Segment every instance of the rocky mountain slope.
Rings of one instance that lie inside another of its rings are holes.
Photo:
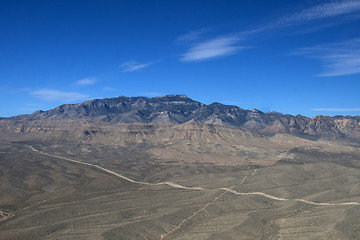
[[[299,115],[296,116],[289,116],[278,119],[273,122],[260,131],[264,133],[272,134],[279,133],[286,133],[295,135],[310,136],[314,136],[336,138],[343,137],[351,139],[360,139],[360,122],[358,117],[342,116],[330,117],[321,115],[311,118],[306,117]]]
[[[279,133],[286,133],[301,136],[340,138],[360,139],[360,117],[340,116],[331,117],[323,116],[318,116],[311,118],[299,115],[295,116],[274,112],[265,113],[255,109],[251,110],[245,110],[236,106],[226,105],[219,103],[214,103],[207,105],[193,100],[184,95],[166,95],[168,96],[150,98],[144,97],[125,97],[123,96],[115,98],[95,99],[76,104],[65,104],[48,111],[37,111],[32,114],[13,117],[13,119],[33,120],[44,119],[51,119],[55,120],[68,119],[81,119],[101,121],[115,123],[151,123],[168,122],[179,124],[188,122],[220,125],[257,131],[263,134],[272,135]]]
[[[253,131],[211,124],[197,123],[185,123],[181,124],[171,123],[152,123],[148,124],[138,123],[127,124],[92,121],[81,119],[72,120],[68,119],[57,120],[53,119],[41,119],[28,121],[7,119],[0,126],[0,133],[3,138],[13,142],[28,143],[40,143],[55,147],[66,146],[64,150],[74,148],[78,151],[77,157],[85,154],[78,145],[85,145],[91,148],[95,146],[105,146],[117,149],[122,148],[132,153],[146,152],[152,158],[152,162],[159,164],[191,164],[199,162],[220,165],[224,164],[229,165],[270,165],[282,159],[292,159],[293,156],[288,154],[291,149],[300,147],[301,148],[321,149],[322,152],[339,153],[358,153],[358,146],[354,142],[353,146],[336,141],[313,141],[286,134],[277,134],[271,137]]]

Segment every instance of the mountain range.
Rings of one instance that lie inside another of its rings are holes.
[[[37,111],[32,114],[15,116],[7,119],[26,121],[45,119],[61,120],[66,119],[79,119],[113,123],[155,123],[168,122],[177,124],[188,123],[201,123],[218,125],[254,131],[266,135],[274,135],[278,133],[284,133],[304,137],[321,138],[342,138],[355,140],[360,140],[360,116],[336,116],[332,117],[320,115],[312,118],[300,115],[295,116],[276,112],[263,112],[256,109],[250,110],[246,110],[235,106],[222,104],[217,102],[207,105],[191,99],[184,95],[168,95],[164,96],[151,98],[145,97],[128,97],[122,96],[115,98],[96,99],[74,104],[65,104],[47,111]]]

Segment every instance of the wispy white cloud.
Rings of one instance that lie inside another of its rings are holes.
[[[317,111],[332,112],[360,112],[360,108],[315,108],[311,110],[313,111]]]
[[[102,89],[105,91],[116,91],[117,89],[116,88],[108,87],[103,87]]]
[[[75,84],[80,85],[94,85],[96,83],[96,79],[94,78],[89,78],[91,77],[87,78],[81,79],[75,82]]]
[[[273,29],[277,29],[290,26],[308,23],[317,20],[339,17],[340,16],[342,17],[341,22],[346,22],[344,18],[345,15],[348,16],[356,14],[356,19],[360,17],[357,13],[360,13],[360,0],[342,0],[340,1],[336,1],[325,3],[301,10],[301,11],[281,17],[278,19],[262,26],[240,33],[240,35],[245,36],[249,36]],[[312,32],[324,29],[340,23],[339,21],[331,23],[324,24],[314,27],[312,26],[309,32]],[[346,20],[351,20],[354,18],[349,18]]]
[[[315,6],[311,8],[305,9],[298,13],[293,14],[279,19],[276,23],[280,25],[285,25],[320,19],[338,16],[352,13],[360,11],[360,1],[356,0],[348,0],[346,1],[336,1]]]
[[[323,19],[341,16],[348,14],[356,13],[360,12],[360,0],[344,0],[342,1],[336,1],[322,4],[309,8],[303,10],[299,12],[295,13],[282,17],[277,20],[259,28],[254,31],[257,32],[274,28],[284,27],[303,23],[310,22],[310,21]],[[328,24],[327,27],[331,27],[331,24]],[[326,27],[324,24],[322,27]]]
[[[205,60],[217,57],[234,54],[240,50],[249,47],[239,46],[237,45],[240,40],[271,30],[308,23],[317,20],[339,17],[343,20],[330,23],[321,24],[301,32],[304,33],[309,33],[318,31],[339,24],[352,20],[354,16],[359,19],[360,15],[360,0],[337,0],[330,2],[320,4],[280,18],[267,24],[245,31],[237,33],[230,37],[219,37],[204,41],[194,44],[193,43],[199,40],[209,29],[199,29],[180,36],[177,40],[179,42],[185,42],[193,45],[184,53],[180,59],[182,61],[196,61]],[[348,62],[347,65],[357,60],[352,57],[345,57],[341,62]],[[329,68],[333,68],[336,66],[329,66]],[[348,18],[344,18],[345,14]]]
[[[30,94],[31,96],[47,101],[53,101],[68,102],[72,102],[82,100],[89,98],[89,96],[76,92],[66,92],[58,90],[48,89],[43,89],[39,90],[31,91]]]
[[[184,34],[180,36],[176,39],[176,43],[181,44],[187,44],[197,40],[206,33],[209,32],[209,28],[200,28],[202,29],[197,29]]]
[[[197,61],[206,60],[210,59],[229,55],[234,54],[240,50],[248,47],[240,46],[236,45],[240,40],[239,38],[230,36],[232,37],[220,37],[208,40],[200,43],[193,46],[185,53],[183,55],[180,60],[185,62],[192,61]]]
[[[124,63],[119,66],[122,70],[122,71],[126,72],[130,72],[137,71],[141,69],[143,69],[150,66],[153,63],[139,63],[135,61],[129,61]]]
[[[323,64],[324,71],[317,76],[327,77],[348,75],[359,74],[360,72],[360,38],[356,38],[350,40],[337,43],[327,44],[311,47],[307,48],[299,49],[293,52],[292,55],[296,55],[314,58],[319,59]]]

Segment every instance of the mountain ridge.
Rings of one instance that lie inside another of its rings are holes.
[[[207,105],[192,99],[184,95],[168,95],[151,98],[147,97],[131,97],[121,96],[114,98],[94,99],[75,104],[64,104],[47,111],[37,111],[31,114],[12,117],[7,119],[22,119],[26,120],[47,119],[89,119],[99,121],[114,123],[155,123],[168,122],[179,124],[188,122],[212,124],[238,128],[254,131],[267,135],[274,135],[278,133],[285,133],[300,136],[339,138],[360,139],[360,116],[336,116],[332,117],[319,115],[312,118],[300,115],[293,116],[293,115],[276,112],[269,112],[265,113],[257,109],[249,110],[243,109],[237,106],[230,105],[226,105],[216,102]]]

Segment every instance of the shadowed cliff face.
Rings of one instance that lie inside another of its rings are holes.
[[[201,103],[193,100],[184,95],[166,95],[168,96],[151,98],[143,97],[123,97],[91,100],[76,104],[69,104],[63,105],[48,111],[38,111],[29,115],[23,115],[12,118],[13,119],[33,120],[40,119],[52,119],[56,120],[71,119],[81,119],[115,123],[158,123],[163,122],[179,124],[188,122],[197,123],[202,123],[226,126],[256,131],[268,135],[273,135],[279,133],[284,133],[301,136],[307,136],[339,138],[360,139],[360,117],[340,116],[332,117],[322,116],[318,116],[311,118],[299,115],[295,116],[272,112],[265,113],[258,110],[245,110],[235,106],[225,105],[218,103],[214,103],[207,105]]]

